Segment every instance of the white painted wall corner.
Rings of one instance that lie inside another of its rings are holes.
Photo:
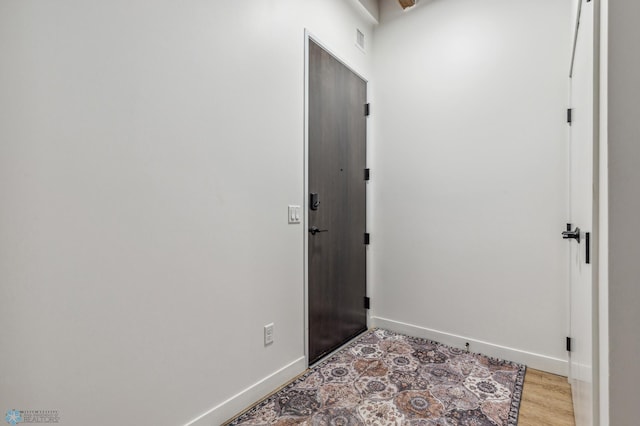
[[[447,345],[461,348],[465,348],[465,343],[470,342],[470,352],[479,353],[492,357],[498,358],[523,364],[528,367],[564,376],[568,376],[568,363],[566,359],[555,358],[540,354],[529,352],[492,343],[469,338],[398,321],[379,317],[372,317],[372,327],[377,327],[387,329],[392,331],[435,341]]]
[[[305,357],[301,357],[290,363],[223,402],[184,425],[185,426],[218,426],[229,420],[247,408],[258,402],[274,390],[282,386],[303,372],[306,368],[306,361]]]

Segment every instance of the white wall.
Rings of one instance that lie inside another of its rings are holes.
[[[572,30],[569,25],[573,11],[573,1],[472,0],[422,1],[404,13],[395,2],[381,2],[380,24],[374,35],[375,101],[372,108],[374,123],[372,258],[373,313],[377,324],[413,331],[456,344],[471,341],[471,349],[508,357],[535,367],[566,374],[565,337],[568,329],[567,244],[559,237],[567,219],[567,127],[565,121]]]
[[[637,42],[640,37],[640,29],[637,24],[637,18],[640,14],[640,3],[628,0],[608,2],[608,112],[609,216],[609,311],[610,424],[614,426],[638,424],[638,398],[637,385],[640,381],[640,368],[637,361],[640,350],[640,264],[638,260],[640,251],[640,228],[637,223],[640,216],[640,198],[639,194],[640,176],[640,145],[637,140],[640,133],[640,86],[637,79],[640,74],[640,58],[637,54]]]
[[[61,0],[50,2],[25,0],[0,2],[0,292],[0,402],[0,409],[59,409],[64,425],[182,425],[284,367],[275,380],[284,381],[304,368],[303,315],[303,225],[286,225],[287,204],[303,204],[303,87],[305,26],[365,76],[370,72],[369,58],[355,46],[356,25],[369,37],[372,26],[353,3],[340,0],[219,1]],[[275,344],[263,348],[262,325],[275,322]],[[202,424],[218,424],[229,409],[205,417]]]
[[[372,21],[377,24],[379,19],[379,0],[357,0],[358,4],[365,9],[366,12]]]

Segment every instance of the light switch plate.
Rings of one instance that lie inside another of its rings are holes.
[[[288,208],[288,223],[291,224],[297,224],[301,223],[301,206],[295,205],[289,205]]]

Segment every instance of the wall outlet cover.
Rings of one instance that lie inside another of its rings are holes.
[[[274,341],[274,325],[272,322],[271,324],[265,325],[264,328],[264,342],[265,346],[268,345],[272,344]]]

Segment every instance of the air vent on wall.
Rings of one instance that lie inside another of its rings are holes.
[[[356,43],[359,48],[361,48],[364,52],[365,48],[365,37],[363,33],[358,29],[356,29]]]

